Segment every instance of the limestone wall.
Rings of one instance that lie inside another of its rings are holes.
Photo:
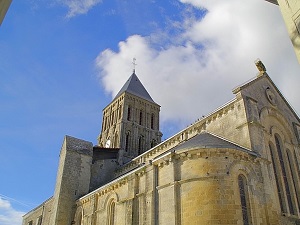
[[[264,146],[262,144],[266,138],[264,136],[264,130],[269,132],[266,126],[273,126],[271,121],[271,124],[264,124],[265,121],[262,121],[262,117],[266,117],[266,114],[278,121],[289,130],[289,140],[292,144],[297,145],[300,143],[297,139],[296,136],[295,124],[300,124],[299,118],[293,110],[277,88],[269,78],[267,74],[263,74],[255,80],[241,88],[240,93],[244,99],[245,105],[245,111],[246,111],[250,135],[251,137],[251,148],[258,151],[258,152],[263,153]]]
[[[23,225],[27,225],[31,223],[29,222],[32,222],[32,225],[50,225],[52,224],[50,220],[52,215],[53,198],[51,196],[51,198],[47,200],[40,205],[23,216]]]
[[[92,165],[91,168],[91,174],[90,189],[91,191],[105,184],[110,181],[114,178],[114,172],[118,165],[116,158],[114,159],[107,159],[95,160]]]
[[[277,0],[279,4],[281,12],[287,28],[291,41],[294,47],[295,52],[299,62],[300,64],[300,2],[297,0]]]
[[[61,150],[60,159],[56,183],[53,206],[53,216],[51,224],[56,225],[62,225],[71,224],[74,216],[75,210],[75,201],[82,196],[89,192],[90,176],[92,160],[93,151],[93,147],[92,143],[78,139],[72,137],[66,136]]]
[[[206,122],[206,130],[213,133],[221,136],[246,148],[251,149],[251,145],[248,127],[244,103],[243,99],[237,98],[231,103],[213,113],[207,117]]]
[[[262,167],[266,167],[266,161],[248,153],[230,149],[200,149],[196,150],[165,154],[153,161],[110,183],[81,198],[77,203],[77,210],[75,218],[79,218],[83,221],[74,220],[77,225],[82,221],[84,225],[91,224],[91,220],[98,224],[107,224],[112,218],[116,224],[162,224],[166,225],[183,224],[238,224],[242,225],[242,213],[237,178],[239,174],[243,174],[247,179],[247,187],[249,191],[251,216],[252,224],[279,224],[280,213],[277,211],[278,203],[273,193],[274,189],[265,185],[262,172]],[[110,212],[110,207],[113,202],[115,203],[114,212]]]

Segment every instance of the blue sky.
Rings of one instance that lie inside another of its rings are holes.
[[[137,58],[137,75],[156,102],[161,105],[161,129],[165,139],[234,97],[231,91],[234,87],[254,77],[257,72],[254,62],[258,57],[264,62],[270,76],[298,114],[300,110],[299,95],[300,68],[295,56],[278,7],[262,0],[202,0],[169,0],[165,1],[147,0],[26,0],[13,1],[0,29],[0,149],[0,180],[0,224],[20,224],[20,214],[28,211],[53,195],[59,154],[64,135],[69,135],[95,143],[101,127],[102,111],[132,73],[131,59]]]

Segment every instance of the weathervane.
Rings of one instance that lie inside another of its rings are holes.
[[[135,68],[137,64],[136,63],[136,58],[133,58],[133,63],[132,61],[133,67],[133,73],[135,73]]]

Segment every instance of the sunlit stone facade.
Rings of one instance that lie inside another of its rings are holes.
[[[92,147],[91,143],[66,136],[61,152],[56,189],[54,196],[39,207],[26,214],[23,221],[23,225],[34,224],[42,217],[41,224],[112,225],[148,224],[153,225],[205,224],[260,225],[270,224],[275,225],[296,225],[300,223],[299,204],[300,196],[299,177],[300,147],[300,120],[265,71],[261,70],[254,79],[234,89],[234,99],[163,142],[153,146],[145,145],[149,149],[141,152],[137,152],[138,145],[133,145],[128,149],[136,154],[125,164],[121,158],[125,153],[119,154],[125,148],[118,144],[124,143],[126,132],[122,133],[120,128],[115,127],[119,140],[107,139],[115,136],[112,127],[114,122],[102,122],[110,124],[107,128],[102,128],[99,138],[99,146]],[[118,114],[117,109],[122,110],[120,121],[129,121],[125,104],[117,101],[126,91],[112,100],[112,109]],[[137,109],[142,105],[151,109],[142,108],[146,112],[158,113],[158,105],[143,105],[143,96],[129,95],[139,100]],[[161,135],[158,128],[153,130],[153,135],[146,142]],[[133,129],[138,129],[139,117],[130,123]],[[107,116],[109,105],[104,111],[103,121]],[[151,128],[151,124],[144,123],[146,130]],[[104,145],[109,140],[107,149]],[[133,108],[137,105],[130,103]]]
[[[289,36],[294,48],[299,64],[300,62],[300,1],[298,0],[265,0],[274,4],[279,5],[281,11]]]

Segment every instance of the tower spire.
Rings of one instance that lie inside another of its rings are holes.
[[[160,106],[156,103],[153,100],[135,73],[136,62],[134,57],[132,64],[133,64],[133,73],[125,83],[121,89],[112,101],[103,111],[102,129],[98,138],[98,142],[99,146],[105,146],[105,142],[109,148],[120,148],[119,157],[119,164],[127,163],[127,162],[138,155],[143,153],[158,143],[160,143],[162,134],[159,130],[159,118]]]

